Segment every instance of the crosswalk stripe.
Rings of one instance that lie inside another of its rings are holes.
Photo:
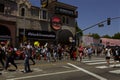
[[[88,63],[86,64],[91,65],[102,64],[108,63],[106,61],[104,62],[100,62]],[[114,63],[114,61],[109,62],[112,63]]]
[[[90,60],[87,58],[85,58],[81,61],[90,62],[95,60],[97,61],[101,60],[99,61],[104,60],[106,59],[102,58],[95,58]],[[78,58],[77,61],[80,61],[80,58]]]
[[[106,64],[106,60],[103,58],[99,59],[97,59],[87,60],[85,59],[84,61],[84,58],[82,62],[89,65],[93,65],[102,64]],[[114,63],[114,60],[112,59],[110,59],[110,63]]]
[[[62,67],[70,69],[72,67],[66,66],[62,66]]]
[[[111,68],[115,66],[113,65],[108,66],[110,67],[106,66],[97,66],[96,68],[104,69],[107,68]],[[120,64],[116,64],[116,67],[120,67]]]
[[[86,60],[81,61],[85,63],[97,62],[102,61],[106,61],[104,60],[88,60],[90,61]]]
[[[100,69],[112,68],[110,69],[111,71],[108,71],[109,73],[113,73],[113,74],[120,74],[120,69],[117,69],[118,70],[114,69],[114,70],[111,70],[115,65],[113,64],[114,63],[114,60],[113,59],[110,59],[110,63],[111,65],[107,66],[107,63],[106,60],[103,58],[102,59],[92,59],[92,60],[86,60],[86,59],[83,59],[83,61],[82,62],[88,65],[95,65],[96,67],[95,68],[99,68]],[[116,67],[120,67],[120,63],[118,63],[116,64]],[[119,61],[116,61],[119,62]]]
[[[37,68],[33,68],[33,71],[39,72],[44,70]]]
[[[115,70],[109,71],[111,73],[120,74],[120,68],[119,70]]]

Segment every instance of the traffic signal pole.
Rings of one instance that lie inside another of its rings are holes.
[[[82,32],[92,28],[100,25],[101,24],[105,23],[106,21],[108,26],[109,25],[110,25],[112,20],[119,19],[120,19],[120,17],[115,17],[113,18],[107,18],[107,19],[97,23],[84,29],[80,31],[76,32],[76,36],[77,35],[82,31]],[[77,39],[77,38],[76,37],[76,39]],[[78,42],[79,44],[79,41]]]
[[[108,21],[108,19],[103,21],[102,21],[95,24],[86,28],[80,31],[84,31],[85,31],[94,27],[100,24],[104,24],[103,23]],[[120,17],[115,17],[113,18],[109,18],[110,22],[113,20],[118,19],[120,19]],[[79,31],[78,33],[77,31],[77,34],[81,32]]]
[[[94,27],[107,21],[108,20],[103,20],[105,21],[102,21],[93,25],[82,30],[83,31],[90,29]]]

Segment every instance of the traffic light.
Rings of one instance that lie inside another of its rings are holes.
[[[110,25],[111,23],[111,18],[107,18],[107,25]]]

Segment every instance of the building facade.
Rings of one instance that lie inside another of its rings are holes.
[[[56,0],[41,0],[41,5],[40,7],[36,6],[33,6],[31,2],[28,0],[0,0],[0,41],[2,41],[11,40],[11,41],[14,46],[19,45],[17,44],[26,40],[34,41],[38,40],[44,43],[46,41],[55,43],[53,42],[55,41],[61,43],[66,43],[69,41],[69,37],[73,37],[73,39],[76,32],[75,24],[77,16],[77,10],[76,12],[77,7],[73,6],[68,4],[62,3]]]

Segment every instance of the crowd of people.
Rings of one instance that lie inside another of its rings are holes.
[[[91,60],[92,54],[93,56],[95,51],[94,48],[91,46],[84,47],[81,45],[77,47],[72,45],[62,45],[60,44],[56,45],[45,43],[44,45],[36,44],[38,45],[33,44],[29,41],[25,42],[19,45],[21,46],[17,49],[12,46],[9,41],[6,43],[1,43],[0,48],[0,61],[2,65],[2,68],[5,70],[7,70],[9,66],[10,62],[14,67],[15,65],[16,70],[18,70],[18,68],[14,60],[15,60],[17,56],[16,57],[16,52],[20,49],[19,54],[22,54],[22,59],[24,59],[24,71],[25,73],[30,72],[31,72],[31,70],[29,61],[30,59],[33,63],[34,66],[36,64],[35,60],[45,60],[47,62],[55,62],[59,60],[72,60],[74,61],[78,59],[79,57],[81,63],[83,61],[81,60],[87,56],[88,56],[88,59]],[[112,57],[114,60],[114,64],[116,67],[116,61],[120,61],[120,48],[117,46],[113,47],[107,46],[107,47],[102,49],[101,51],[105,56],[106,62],[109,67],[110,63],[110,58]]]
[[[23,42],[25,43],[20,44],[19,48],[17,48],[13,47],[9,41],[5,43],[1,42],[0,47],[0,61],[2,65],[3,70],[7,71],[9,66],[12,64],[14,67],[15,65],[16,70],[18,70],[18,68],[15,62],[15,58],[16,60],[18,56],[19,57],[23,57],[22,58],[18,58],[19,59],[23,59],[24,61],[24,71],[25,73],[30,72],[31,72],[31,70],[29,61],[30,59],[33,63],[34,66],[35,64],[35,60],[42,60],[42,59],[48,62],[53,61],[51,62],[56,62],[57,60],[68,59],[74,59],[72,58],[76,59],[73,57],[76,57],[76,52],[75,47],[71,46],[70,47],[61,45],[62,44],[54,45],[46,43],[44,45],[40,45],[36,44],[38,45],[33,44],[29,41]],[[16,55],[16,52],[18,54],[18,50],[20,55],[19,55],[20,56]],[[74,56],[73,55],[74,52]]]

